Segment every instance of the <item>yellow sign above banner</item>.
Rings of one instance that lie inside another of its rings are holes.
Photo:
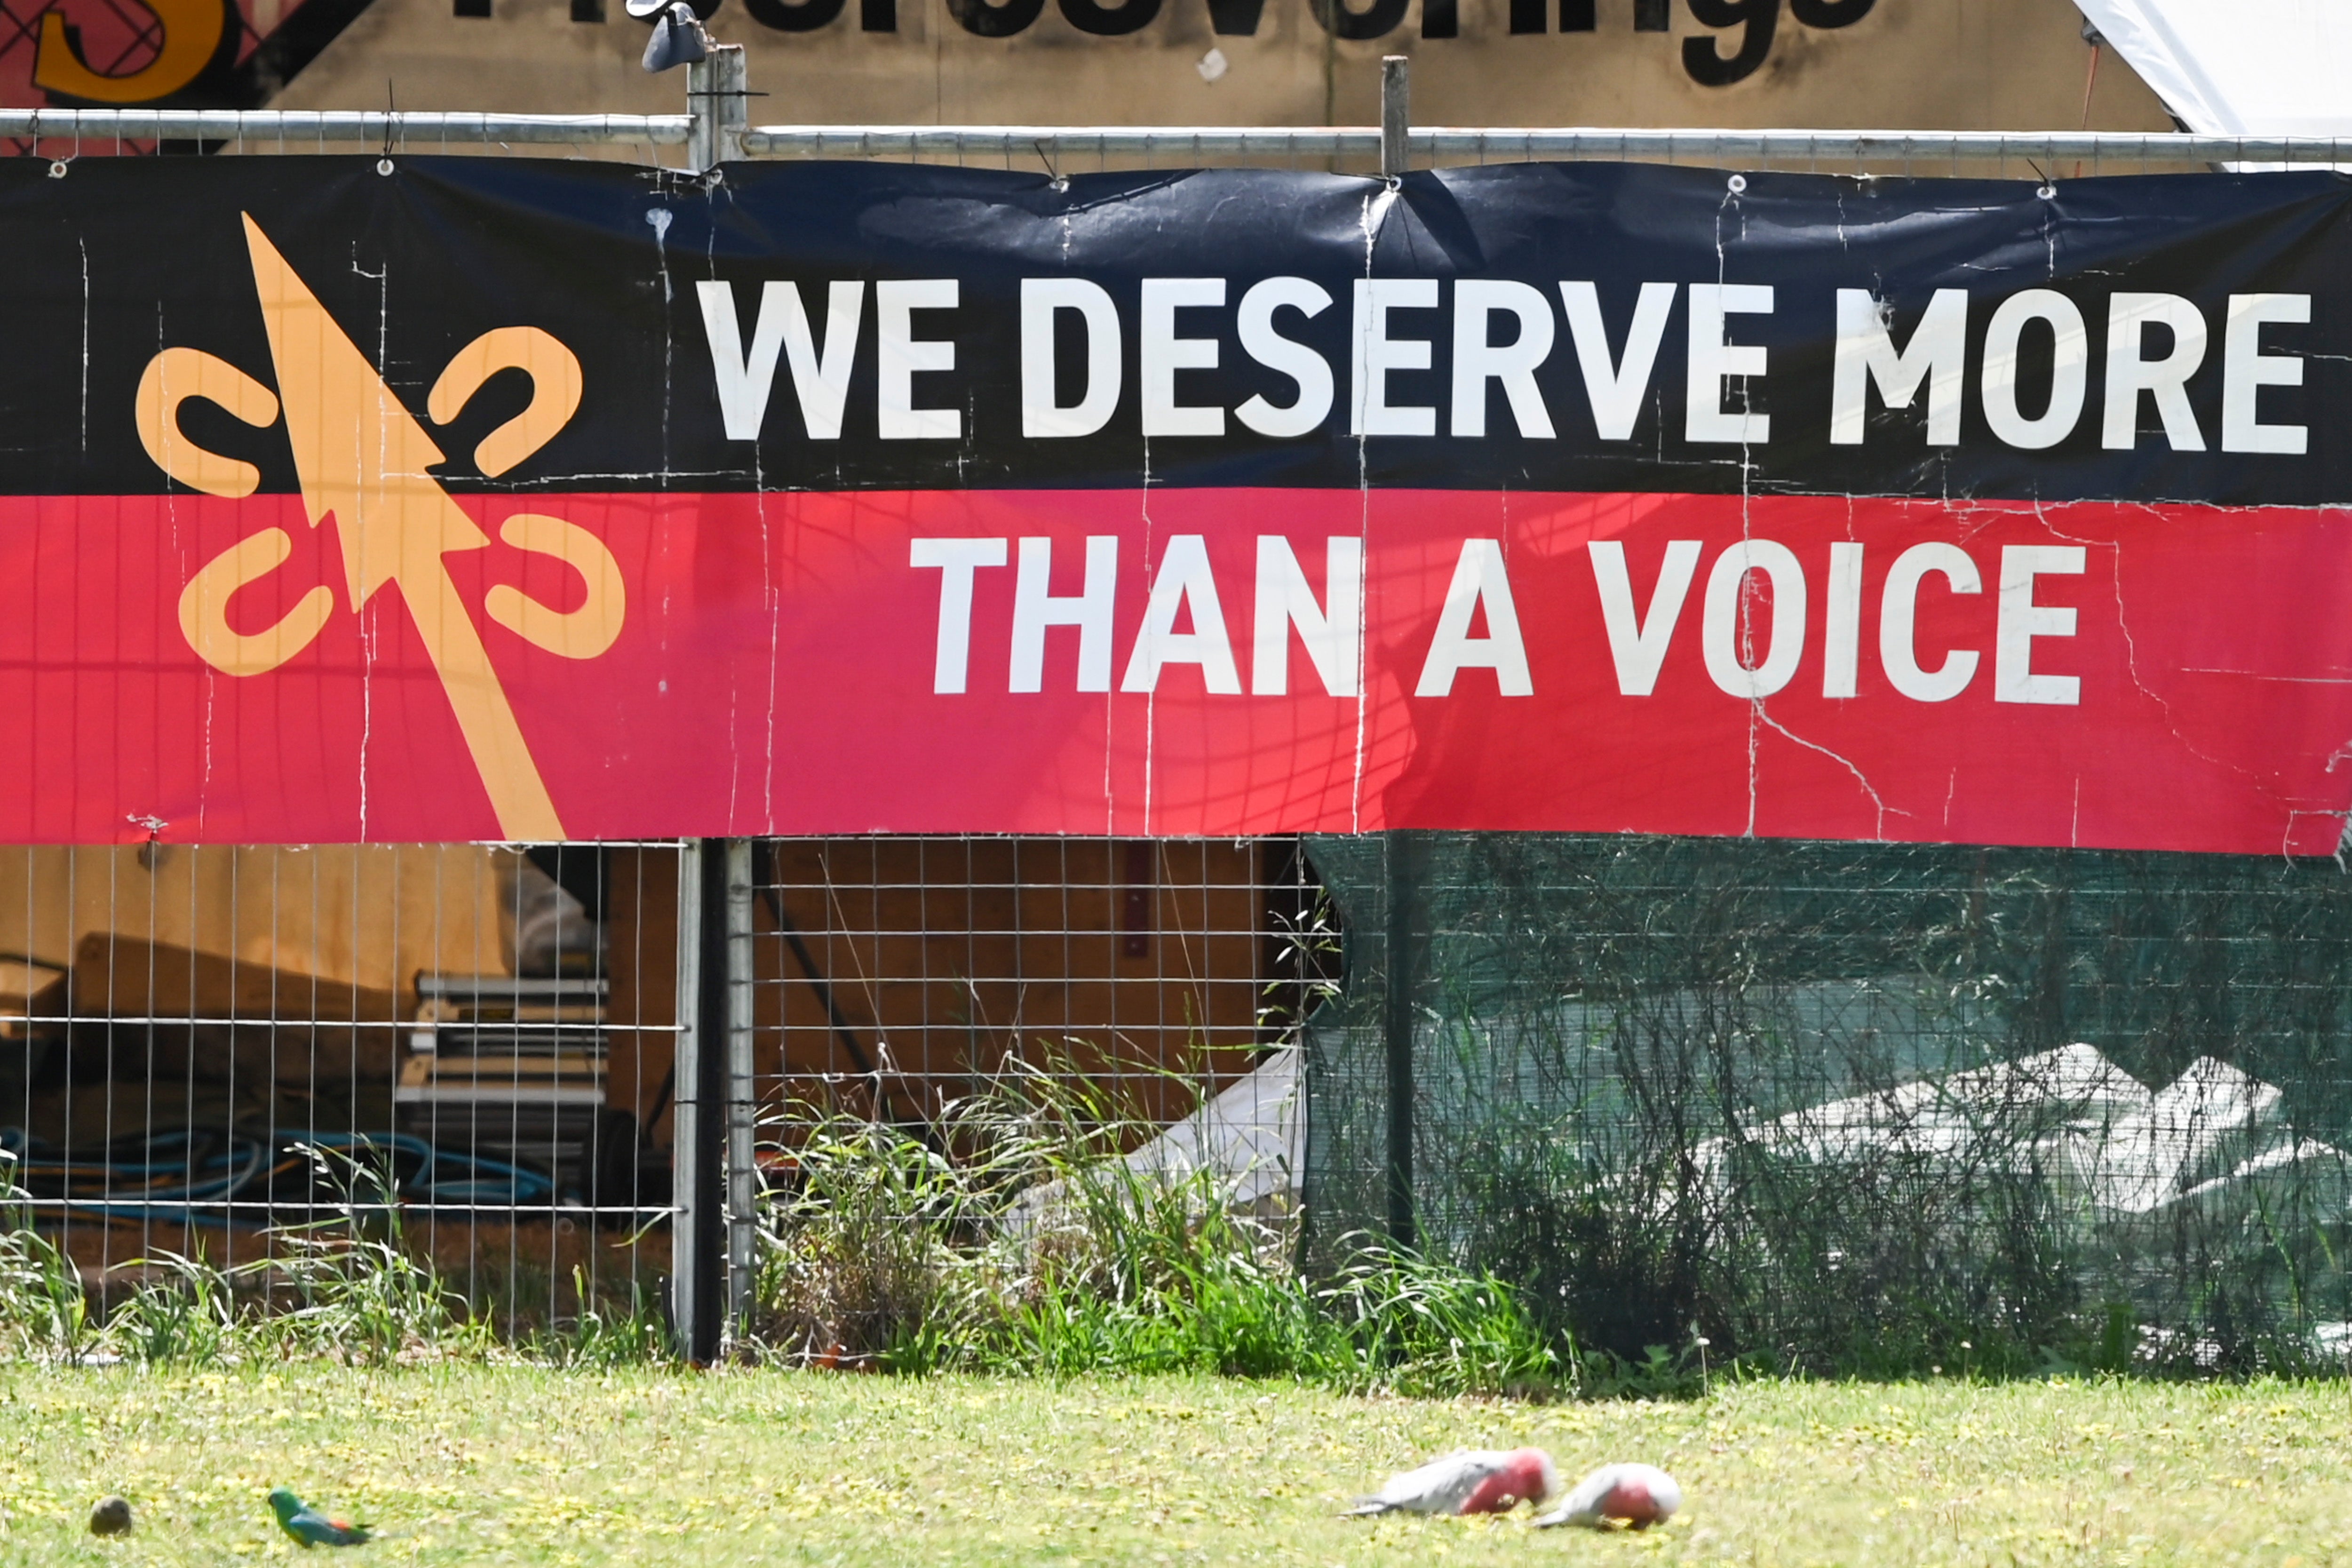
[[[1413,57],[1413,121],[1428,125],[1656,125],[2028,130],[2170,130],[2161,104],[2116,59],[2095,69],[2078,11],[2065,0],[705,0],[713,36],[748,47],[755,123],[1362,124],[1377,121],[1378,58],[1387,53]],[[604,0],[377,0],[274,101],[286,108],[380,108],[390,79],[404,109],[677,112],[681,83],[636,70],[646,28]]]

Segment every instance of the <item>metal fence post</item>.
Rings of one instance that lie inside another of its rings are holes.
[[[744,158],[743,133],[749,125],[748,75],[744,47],[740,45],[712,45],[705,58],[688,67],[688,164],[695,172],[704,172],[721,163]]]
[[[1409,57],[1389,55],[1382,59],[1381,110],[1381,174],[1391,180],[1406,173],[1409,166]]]
[[[752,843],[747,838],[725,840],[726,922],[726,1184],[728,1208],[727,1266],[729,1334],[739,1342],[749,1333],[755,1260],[758,1179],[755,1152],[753,879]]]
[[[726,868],[723,840],[694,840],[681,847],[678,897],[677,1030],[675,1070],[671,1321],[681,1356],[699,1365],[715,1360],[720,1349],[725,1307],[725,1245],[723,1171],[726,1055],[722,1045],[727,1023],[725,929]]]
[[[1393,1247],[1408,1250],[1415,1246],[1414,1163],[1414,1036],[1427,931],[1423,916],[1424,872],[1423,847],[1416,834],[1392,830],[1384,836],[1385,868],[1383,1033],[1387,1072],[1386,1201],[1389,1238]]]

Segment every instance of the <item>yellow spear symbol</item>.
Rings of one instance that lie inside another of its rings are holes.
[[[244,226],[306,511],[312,526],[334,518],[353,611],[388,583],[401,594],[443,686],[507,838],[561,840],[564,830],[480,637],[441,559],[445,552],[486,548],[490,542],[427,471],[445,458],[248,215]]]
[[[181,404],[203,398],[247,426],[268,426],[284,413],[310,524],[334,518],[353,612],[387,583],[399,593],[425,645],[505,835],[513,839],[560,839],[563,830],[486,651],[442,562],[448,552],[485,548],[489,541],[426,471],[444,457],[248,215],[243,222],[279,387],[277,395],[218,356],[190,347],[165,347],[148,363],[133,403],[139,435],[151,458],[171,477],[205,494],[239,500],[255,492],[261,476],[254,465],[198,447],[179,427]],[[493,328],[459,351],[444,368],[428,396],[429,417],[446,426],[490,377],[509,367],[525,371],[533,387],[530,405],[479,441],[472,458],[486,477],[504,473],[528,458],[564,426],[580,405],[581,367],[570,349],[538,327]],[[314,586],[271,627],[248,635],[230,626],[226,607],[238,590],[278,569],[291,554],[291,538],[273,525],[240,540],[207,563],[185,584],[178,605],[182,634],[204,661],[232,677],[259,676],[299,655],[320,634],[334,611],[331,590]],[[616,560],[597,535],[562,518],[516,512],[500,524],[499,538],[516,550],[557,558],[581,575],[587,593],[579,607],[560,612],[504,584],[490,587],[483,606],[488,617],[535,646],[566,658],[597,658],[618,638],[626,616],[626,588]]]

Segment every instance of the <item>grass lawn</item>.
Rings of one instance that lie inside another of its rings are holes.
[[[0,1563],[178,1563],[289,1555],[262,1500],[273,1483],[385,1531],[359,1560],[473,1563],[1297,1563],[1306,1564],[1540,1563],[2352,1563],[2352,1391],[2342,1384],[1748,1384],[1690,1402],[1552,1405],[1347,1398],[1266,1384],[1168,1379],[1064,1384],[756,1372],[711,1375],[448,1366],[373,1373],[300,1364],[267,1373],[46,1370],[0,1369]],[[1387,1472],[1457,1445],[1545,1445],[1567,1472],[1621,1457],[1664,1462],[1685,1486],[1685,1513],[1650,1536],[1526,1531],[1521,1520],[1339,1520],[1335,1510]],[[108,1489],[126,1494],[141,1514],[134,1537],[101,1542],[82,1532],[89,1504]]]

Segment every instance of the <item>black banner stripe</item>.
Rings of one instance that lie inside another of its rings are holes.
[[[2347,181],[2332,174],[2156,176],[2029,183],[1870,180],[1571,163],[1419,173],[1402,182],[1245,169],[1074,176],[869,164],[739,165],[712,175],[522,159],[298,157],[189,162],[91,161],[54,180],[37,161],[0,167],[0,231],[21,303],[0,349],[0,492],[144,494],[169,489],[131,417],[140,378],[163,347],[194,347],[268,384],[272,364],[241,217],[249,214],[449,458],[436,472],[450,489],[616,491],[1235,485],[1905,495],[2328,504],[2352,500],[2352,448],[2337,438],[2352,393]],[[532,396],[522,374],[494,374],[445,426],[427,418],[430,389],[457,351],[493,327],[536,326],[578,358],[580,411],[523,463],[492,476],[474,453]],[[187,441],[257,468],[265,493],[298,488],[284,428],[247,425],[200,399],[180,406]],[[705,295],[716,284],[731,304],[733,336],[717,331]],[[808,328],[796,355],[783,292],[794,290]],[[732,436],[722,390],[730,353],[739,406]]]

